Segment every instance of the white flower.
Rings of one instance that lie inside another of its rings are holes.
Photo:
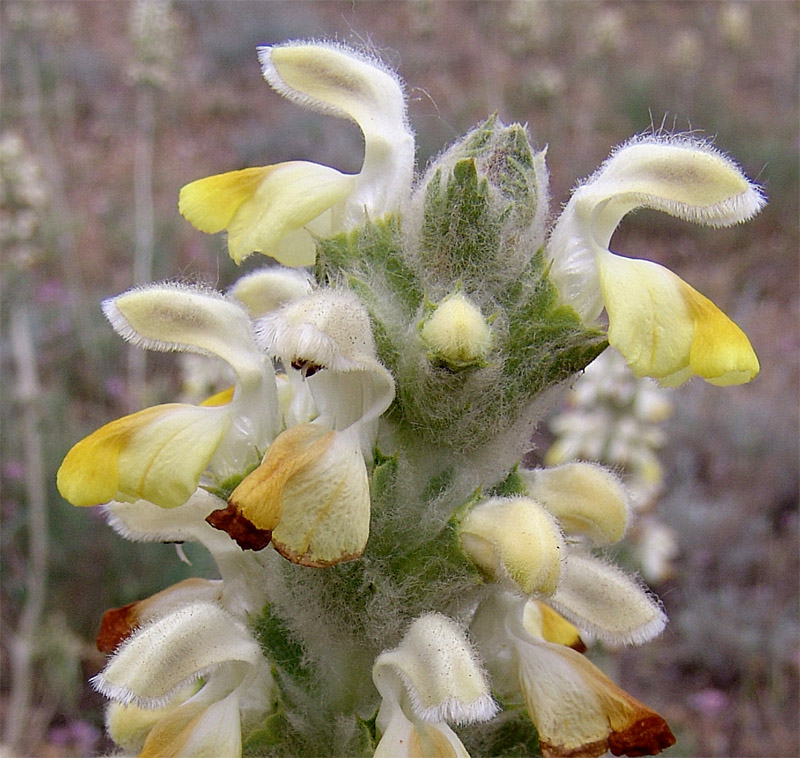
[[[610,750],[614,755],[653,755],[675,743],[675,738],[661,717],[619,688],[568,642],[570,635],[563,632],[563,620],[552,621],[553,612],[543,604],[498,591],[482,603],[475,615],[471,628],[492,678],[493,685],[502,696],[512,700],[521,696],[539,735],[540,747],[545,758],[555,758],[566,755],[599,756]]]
[[[382,736],[375,753],[378,758],[397,758],[421,755],[467,757],[466,750],[446,722],[461,724],[490,720],[498,710],[489,693],[488,684],[479,661],[464,635],[455,622],[440,614],[430,614],[414,620],[398,647],[380,654],[373,668],[373,682],[383,698],[376,722]]]
[[[146,735],[140,755],[148,757],[182,756],[196,758],[203,756],[237,756],[241,754],[242,734],[241,713],[246,710],[251,717],[256,710],[262,718],[269,708],[270,676],[259,646],[244,625],[215,603],[203,600],[183,604],[143,626],[124,642],[92,682],[99,691],[117,704],[108,720],[112,738],[116,735],[121,743],[132,742]],[[141,709],[163,709],[161,718],[143,730]]]
[[[262,462],[231,494],[227,509],[210,514],[208,522],[228,532],[242,547],[260,549],[271,541],[276,550],[292,562],[308,566],[327,566],[360,557],[369,536],[370,500],[365,454],[370,455],[378,418],[390,405],[394,396],[394,382],[389,372],[377,361],[368,314],[356,297],[347,291],[321,290],[291,302],[259,322],[260,339],[271,353],[280,359],[294,382],[305,381],[319,415],[313,421],[287,429],[273,441]]]

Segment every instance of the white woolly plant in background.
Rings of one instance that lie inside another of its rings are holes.
[[[356,175],[301,160],[194,180],[180,192],[179,210],[196,228],[211,233],[227,230],[229,252],[236,262],[260,252],[283,264],[247,273],[224,295],[203,288],[165,284],[138,288],[105,302],[104,311],[119,334],[142,348],[197,353],[224,361],[233,370],[233,384],[197,406],[184,403],[157,406],[109,423],[73,447],[59,470],[58,489],[74,506],[104,505],[110,525],[129,540],[202,543],[217,562],[220,580],[192,579],[105,614],[97,644],[113,656],[93,683],[112,700],[106,727],[120,747],[147,756],[439,756],[656,754],[675,741],[663,718],[611,683],[586,657],[583,637],[613,644],[642,644],[660,633],[667,621],[660,602],[637,580],[596,552],[623,539],[632,520],[628,494],[616,475],[599,466],[575,462],[547,469],[519,468],[533,429],[562,390],[613,341],[635,371],[675,385],[696,374],[717,385],[749,381],[759,365],[744,333],[709,301],[662,266],[610,253],[610,236],[626,212],[643,205],[713,226],[741,222],[761,208],[763,197],[731,161],[701,142],[652,136],[623,145],[575,194],[549,234],[546,156],[532,148],[526,128],[490,118],[448,148],[414,182],[414,148],[401,81],[379,61],[336,44],[300,42],[258,49],[265,77],[274,89],[300,106],[354,121],[364,134],[364,160]],[[605,307],[608,333],[597,319]]]

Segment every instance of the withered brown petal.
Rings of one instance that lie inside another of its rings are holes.
[[[137,618],[136,607],[139,602],[133,602],[120,607],[107,610],[103,615],[96,640],[97,649],[104,653],[111,653],[130,636],[136,626]]]
[[[229,503],[225,509],[218,509],[209,514],[205,520],[213,527],[226,532],[242,548],[257,551],[266,547],[271,542],[272,530],[260,529],[239,512],[237,507],[233,503]]]
[[[655,755],[675,744],[676,739],[666,722],[657,713],[653,713],[640,719],[622,732],[614,732],[609,736],[608,745],[609,749],[613,755],[618,756],[623,755],[631,757]]]

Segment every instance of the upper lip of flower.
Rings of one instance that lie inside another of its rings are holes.
[[[550,274],[564,301],[589,322],[597,317],[605,306],[609,317],[609,343],[621,351],[637,375],[652,375],[668,386],[680,383],[694,373],[717,385],[749,381],[758,371],[758,361],[742,331],[709,301],[667,269],[655,263],[622,257],[611,253],[607,246],[615,229],[625,214],[638,207],[650,207],[683,219],[712,226],[725,226],[745,221],[762,209],[765,199],[759,188],[748,180],[734,163],[706,144],[690,138],[647,137],[635,139],[617,149],[597,171],[574,191],[552,232],[545,251],[552,263]]]
[[[368,217],[375,218],[397,209],[411,189],[414,158],[414,139],[407,120],[405,98],[401,83],[392,72],[374,60],[343,46],[313,42],[294,42],[279,46],[258,48],[265,78],[279,93],[302,106],[357,122],[365,138],[365,151],[361,172],[351,176],[326,166],[299,161],[241,170],[196,180],[180,190],[179,211],[201,231],[213,233],[228,229],[230,255],[238,263],[253,252],[262,252],[288,265],[299,266],[314,263],[316,248],[314,233],[330,234],[348,228]]]
[[[369,486],[364,451],[370,449],[378,416],[388,408],[394,396],[394,382],[389,372],[377,361],[368,313],[354,295],[345,291],[320,290],[290,302],[261,320],[258,336],[270,353],[281,360],[287,372],[301,372],[320,414],[311,422],[287,429],[273,441],[260,466],[245,478],[230,495],[227,508],[214,511],[207,519],[210,524],[229,533],[243,548],[260,550],[272,541],[274,548],[292,562],[310,566],[328,566],[361,556],[369,534],[370,510]]]

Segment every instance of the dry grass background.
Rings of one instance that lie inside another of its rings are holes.
[[[796,756],[798,752],[798,310],[798,51],[800,8],[796,2],[566,2],[530,0],[350,2],[176,0],[144,48],[135,44],[130,22],[136,3],[126,1],[6,0],[2,3],[2,137],[17,136],[34,190],[25,195],[8,176],[12,150],[3,141],[2,282],[2,581],[2,715],[8,715],[12,652],[37,582],[47,591],[29,634],[33,708],[26,710],[24,756],[82,755],[103,749],[101,703],[84,682],[104,663],[91,644],[102,610],[134,600],[206,567],[203,556],[186,549],[196,566],[188,570],[168,546],[124,544],[92,513],[69,508],[57,495],[52,477],[62,455],[79,437],[136,405],[173,399],[179,385],[173,356],[147,356],[147,386],[128,382],[139,370],[101,317],[98,301],[132,285],[136,244],[147,246],[152,210],[153,278],[198,279],[225,287],[235,275],[221,240],[196,233],[176,213],[177,191],[185,182],[214,172],[299,158],[357,171],[362,153],[357,129],[298,109],[272,93],[261,79],[253,48],[289,38],[332,37],[373,50],[399,69],[409,86],[411,118],[418,135],[420,164],[489,113],[528,123],[538,146],[547,144],[555,213],[577,178],[590,174],[614,145],[645,129],[702,130],[765,186],[771,204],[754,222],[732,229],[708,231],[644,211],[627,219],[613,241],[618,252],[645,255],[671,266],[734,317],[748,332],[762,361],[762,373],[752,385],[722,391],[695,381],[674,395],[677,410],[662,457],[669,483],[659,513],[678,532],[681,551],[673,578],[658,588],[672,620],[665,635],[647,647],[605,655],[602,660],[621,684],[667,716],[679,739],[670,756]],[[34,398],[20,394],[20,359],[6,327],[23,312],[38,386]],[[29,525],[35,513],[48,521],[46,545]],[[45,506],[36,511],[37,480]]]

